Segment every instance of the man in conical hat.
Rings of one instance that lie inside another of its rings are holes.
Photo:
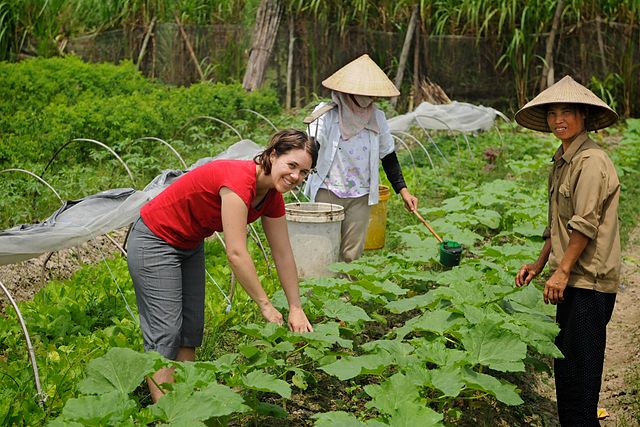
[[[544,286],[544,302],[557,305],[556,319],[561,329],[555,343],[565,357],[554,361],[557,402],[561,426],[598,426],[597,407],[603,368],[607,325],[614,307],[621,265],[621,253],[618,220],[618,205],[620,186],[615,168],[605,151],[589,137],[588,131],[602,129],[614,123],[619,117],[610,107],[585,87],[567,76],[541,93],[516,113],[515,119],[521,125],[530,129],[551,133],[562,142],[554,156],[548,183],[549,204],[548,225],[543,235],[545,243],[538,259],[533,263],[522,266],[515,279],[517,287],[525,285],[541,272],[548,262],[552,274]]]
[[[360,257],[364,247],[371,206],[379,202],[379,181],[378,166],[381,159],[385,173],[395,192],[401,195],[407,209],[413,211],[417,209],[418,201],[407,189],[395,151],[394,142],[384,113],[375,106],[374,97],[397,97],[400,92],[373,60],[365,54],[341,68],[321,83],[331,91],[332,102],[318,105],[311,116],[304,120],[309,124],[310,136],[314,136],[320,145],[317,172],[308,178],[304,193],[313,201],[337,204],[344,207],[345,216],[341,228],[342,235],[340,257],[342,261],[350,262]]]

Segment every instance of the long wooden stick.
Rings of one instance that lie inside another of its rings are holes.
[[[441,243],[443,243],[443,240],[435,231],[430,225],[420,214],[416,209],[414,213],[418,218],[429,230],[437,240]]]
[[[154,16],[144,37],[142,46],[140,50],[136,64],[136,70],[140,70],[140,65],[144,57],[150,37],[153,31],[154,26],[156,21],[156,17]]]
[[[191,59],[195,66],[201,80],[204,81],[205,77],[203,72],[201,68],[197,57],[193,49],[186,33],[181,22],[179,17],[175,14],[175,20],[178,26],[178,28],[189,52]]]

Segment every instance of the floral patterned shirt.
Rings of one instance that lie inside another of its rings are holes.
[[[367,132],[360,132],[348,140],[340,139],[337,152],[333,160],[327,177],[321,186],[341,198],[356,198],[365,195],[369,193],[370,172],[369,168],[370,150],[370,144]]]

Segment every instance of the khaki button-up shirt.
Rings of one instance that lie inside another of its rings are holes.
[[[548,183],[549,210],[548,215],[548,225],[543,237],[551,239],[551,252],[548,265],[554,271],[558,268],[569,242],[572,229],[591,239],[571,271],[568,286],[595,290],[606,293],[617,293],[621,263],[621,253],[618,220],[618,206],[620,186],[614,166],[608,155],[584,132],[574,140],[565,153],[561,145],[553,157],[553,164]]]

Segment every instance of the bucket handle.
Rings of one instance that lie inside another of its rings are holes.
[[[431,226],[421,215],[417,210],[412,211],[418,218],[429,230],[437,240],[441,243],[443,243],[443,239],[439,236]]]

